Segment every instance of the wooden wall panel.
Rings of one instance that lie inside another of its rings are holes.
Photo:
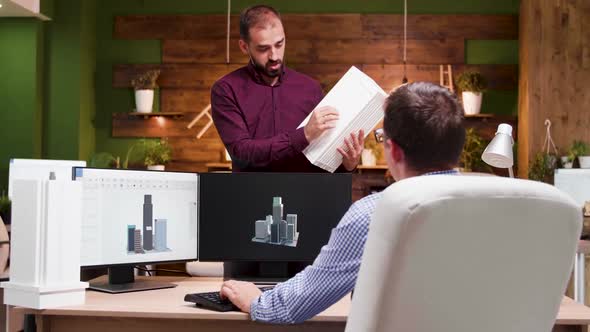
[[[514,15],[409,15],[407,35],[409,39],[435,39],[454,38],[477,39],[518,39],[518,16]],[[403,15],[372,15],[362,15],[363,34],[365,38],[403,38]]]
[[[590,2],[586,0],[552,1],[548,0],[522,0],[520,10],[522,19],[519,46],[520,75],[519,90],[519,156],[519,177],[527,177],[529,164],[542,149],[545,133],[544,120],[549,119],[552,123],[552,136],[558,148],[563,154],[575,139],[590,142],[590,67],[585,64],[584,49],[590,47]]]
[[[126,65],[115,65],[113,69],[113,87],[122,88],[132,87],[130,83],[133,77],[146,70],[151,69],[160,69],[161,73],[158,79],[158,84],[160,88],[185,88],[209,90],[216,80],[242,66],[238,64],[224,65],[226,64],[208,64],[204,65],[184,64],[165,64],[161,65],[151,64],[145,64],[135,65],[130,64]]]
[[[353,63],[376,64],[403,64],[403,41],[398,39],[354,39],[314,40],[287,39],[285,59],[288,64],[298,63],[311,64],[317,63],[328,64],[346,64]],[[225,40],[162,40],[162,62],[167,63],[223,63],[225,59],[225,52],[226,44]],[[408,40],[407,47],[407,55],[408,63],[419,64],[456,64],[464,62],[464,41],[461,37],[452,39],[420,40]],[[230,45],[230,59],[232,63],[247,63],[250,59],[240,51],[237,41],[233,41]]]
[[[196,89],[162,89],[160,92],[160,106],[163,111],[178,112],[199,112],[210,103],[210,90]]]
[[[384,38],[403,39],[403,15],[349,14],[283,14],[282,19],[288,39],[343,39]],[[121,39],[226,39],[226,15],[132,15],[115,17],[113,33],[114,38]],[[449,38],[484,39],[518,39],[518,16],[514,15],[408,15],[408,39],[442,39]],[[231,15],[231,38],[235,40],[239,39],[239,20],[237,15]]]
[[[144,119],[143,117],[126,113],[114,113],[112,116],[112,137],[195,137],[207,122],[208,118],[204,117],[199,120],[190,130],[186,127],[194,118],[198,113],[194,112],[192,113],[185,113],[183,117],[178,119],[170,117],[151,117]],[[214,126],[211,126],[203,136],[203,139],[207,138],[218,139],[219,136]]]
[[[160,65],[142,64],[140,65],[118,65],[114,66],[113,81],[113,87],[129,87],[132,77],[143,70],[158,68],[162,70],[161,76],[158,81],[161,88],[174,88],[202,90],[208,91],[216,80],[243,65],[188,64],[166,64]],[[319,81],[324,86],[332,86],[354,64],[366,73],[387,90],[393,84],[401,81],[403,74],[403,65],[376,65],[355,63],[347,64],[292,64],[294,69],[306,74]],[[456,75],[467,69],[481,71],[488,81],[488,88],[494,90],[508,90],[516,88],[518,80],[517,76],[518,70],[517,65],[453,65],[453,73]],[[407,77],[412,81],[422,81],[439,82],[439,65],[407,65]]]
[[[512,90],[516,88],[518,84],[518,65],[453,65],[453,75],[456,76],[467,69],[480,71],[485,76],[488,81],[488,88],[491,90]],[[403,65],[365,65],[361,68],[365,73],[374,79],[384,90],[388,91],[401,84],[403,76]],[[408,65],[406,68],[407,72],[406,76],[410,82],[419,81],[425,81],[439,83],[439,66],[435,65]]]

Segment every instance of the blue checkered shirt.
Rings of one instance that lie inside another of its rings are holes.
[[[287,324],[300,323],[316,315],[329,307],[353,290],[360,267],[363,252],[369,229],[370,218],[382,193],[377,193],[368,196],[354,203],[345,214],[337,226],[333,229],[329,240],[313,263],[288,281],[278,284],[274,289],[265,292],[251,303],[251,320],[269,323]],[[447,174],[459,174],[454,170],[427,173],[424,175]]]

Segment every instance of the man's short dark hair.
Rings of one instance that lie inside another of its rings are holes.
[[[271,7],[266,5],[257,5],[246,8],[242,11],[240,17],[240,38],[245,41],[250,41],[249,29],[259,24],[263,24],[267,22],[271,18],[278,18],[280,21],[280,15],[278,11]]]
[[[465,141],[464,112],[455,95],[446,88],[436,84],[424,82],[417,82],[401,86],[388,97],[385,104],[384,132],[386,136],[394,141],[404,152],[408,165],[416,171],[424,172],[449,169],[457,165]]]

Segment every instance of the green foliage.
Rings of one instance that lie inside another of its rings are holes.
[[[490,166],[485,163],[481,158],[482,155],[488,143],[488,142],[484,140],[475,132],[474,128],[468,128],[466,131],[466,137],[464,146],[460,158],[460,163],[464,170],[468,172],[475,171],[482,171],[491,172]]]
[[[533,161],[530,165],[528,174],[528,178],[532,180],[539,181],[551,184],[553,183],[553,179],[554,171],[557,167],[557,163],[558,157],[554,154],[549,154],[542,152],[538,152]]]
[[[94,168],[120,168],[120,158],[114,156],[110,153],[106,152],[99,152],[94,154],[93,154],[91,158],[88,163],[88,166]]]
[[[172,150],[166,138],[161,140],[143,140],[141,147],[145,154],[144,162],[145,166],[158,165],[164,165],[168,163],[171,159],[172,155]]]
[[[568,159],[568,163],[573,161],[579,156],[583,156],[587,155],[590,150],[588,144],[582,141],[576,140],[574,140],[571,146],[568,151],[567,155]]]
[[[135,90],[139,90],[150,89],[152,90],[157,88],[157,79],[160,73],[160,70],[149,70],[145,72],[140,74],[136,78],[132,79],[131,84]]]
[[[476,92],[484,92],[487,87],[487,81],[479,72],[475,71],[466,70],[459,75],[456,80],[456,84],[459,90],[463,92],[463,91]]]

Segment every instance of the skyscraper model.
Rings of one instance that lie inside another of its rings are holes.
[[[153,239],[152,222],[153,214],[152,195],[144,195],[143,214],[143,250],[153,250]]]
[[[296,247],[298,238],[297,225],[297,214],[287,214],[287,220],[282,220],[283,216],[283,206],[281,197],[273,197],[272,215],[267,216],[266,220],[259,220],[255,221],[253,242],[265,243],[295,247]]]

